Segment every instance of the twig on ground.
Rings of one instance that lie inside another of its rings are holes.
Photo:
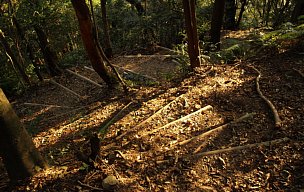
[[[58,86],[68,92],[74,95],[75,96],[76,96],[81,99],[84,97],[80,95],[64,86],[51,79],[45,81],[48,81],[53,84]]]
[[[270,108],[273,114],[275,122],[275,126],[278,127],[280,127],[282,122],[281,121],[281,120],[275,107],[270,100],[266,98],[263,94],[260,89],[259,80],[261,77],[261,72],[258,70],[253,66],[248,66],[255,70],[258,74],[257,78],[256,79],[256,88],[259,95],[268,105]]]
[[[141,137],[151,134],[160,130],[168,127],[172,125],[185,120],[191,118],[191,117],[200,113],[208,110],[212,110],[214,108],[210,105],[209,105],[207,106],[206,106],[196,111],[181,118],[171,122],[161,127],[154,129],[150,131],[146,132],[139,137]]]
[[[99,84],[94,81],[93,81],[90,79],[86,77],[76,73],[77,72],[74,72],[68,69],[66,69],[67,72],[76,76],[83,80],[84,80],[98,87],[103,88],[105,88],[103,86]]]
[[[183,94],[179,96],[172,101],[167,104],[149,117],[134,127],[133,129],[122,134],[117,137],[116,136],[116,140],[118,140],[125,136],[127,134],[131,132],[134,132],[135,130],[143,125],[144,125],[149,122],[158,115],[165,110],[167,110],[171,105],[172,104],[176,102],[176,101],[184,96],[184,94]]]
[[[101,188],[99,188],[91,186],[87,184],[83,183],[78,180],[78,182],[77,180],[78,184],[80,184],[82,186],[87,187],[94,190],[101,191],[105,191]]]
[[[45,104],[33,103],[23,103],[23,105],[38,106],[50,107],[61,108],[72,108],[74,107],[62,106],[49,104]]]
[[[251,144],[246,145],[242,146],[230,147],[231,148],[222,149],[211,151],[204,152],[193,155],[197,158],[202,157],[202,156],[213,155],[221,153],[233,151],[246,149],[255,147],[264,146],[269,146],[271,145],[280,143],[285,142],[289,140],[290,139],[286,137],[284,138],[278,139],[264,142]]]
[[[239,118],[226,124],[220,126],[216,128],[210,130],[199,135],[195,136],[191,138],[175,144],[176,145],[184,145],[189,143],[190,142],[195,141],[200,138],[208,136],[213,133],[220,131],[221,131],[226,128],[230,125],[237,123],[246,119],[253,116],[255,114],[253,113],[248,113]]]
[[[304,78],[304,74],[299,70],[294,68],[292,69],[297,72],[302,78]]]

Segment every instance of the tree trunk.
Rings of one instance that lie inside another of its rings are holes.
[[[26,49],[28,56],[30,60],[33,64],[34,68],[34,72],[35,72],[37,76],[40,81],[43,81],[43,78],[39,70],[38,64],[38,60],[34,57],[33,50],[32,46],[31,46],[28,41],[26,44]],[[21,40],[22,41],[26,42],[25,35],[25,34],[18,21],[16,17],[14,15],[12,18],[13,23],[15,26],[18,34]]]
[[[199,49],[198,39],[196,23],[195,5],[195,1],[193,0],[183,0],[184,14],[185,18],[186,30],[188,42],[188,52],[190,60],[191,68],[193,69],[200,66]]]
[[[235,30],[236,28],[236,20],[235,22],[236,13],[237,7],[236,9],[236,4],[235,0],[226,0],[225,13],[225,18],[224,29],[231,30]]]
[[[71,0],[72,3],[76,13],[77,19],[78,17],[79,26],[82,38],[86,51],[91,62],[93,68],[106,83],[109,87],[111,87],[118,84],[118,82],[114,76],[114,75],[110,73],[107,69],[101,53],[98,48],[97,43],[94,38],[92,22],[90,18],[89,8],[87,6],[85,0]]]
[[[111,43],[109,31],[109,27],[107,15],[106,4],[106,0],[100,0],[102,15],[103,28],[105,41],[105,51],[104,51],[107,58],[111,58],[113,57],[113,53]]]
[[[25,72],[22,65],[20,63],[14,54],[5,38],[4,34],[3,33],[1,29],[0,31],[0,41],[2,44],[4,48],[7,55],[11,61],[13,66],[16,67],[17,67],[18,71],[22,78],[22,80],[28,84],[30,84],[30,80],[26,73]]]
[[[292,14],[291,20],[294,24],[295,23],[298,21],[298,17],[302,15],[304,15],[304,1],[302,0],[297,0]]]
[[[42,157],[39,152],[36,148],[31,138],[17,116],[6,97],[1,88],[0,89],[0,155],[2,158],[7,171],[9,177],[12,182],[15,182],[19,180],[22,180],[33,175],[35,171],[36,166],[43,168],[47,168],[47,164]]]
[[[240,23],[242,19],[243,14],[245,10],[245,7],[247,3],[247,0],[242,0],[241,8],[239,14],[236,24],[236,29],[239,29],[240,27]]]
[[[211,26],[211,40],[214,45],[215,45],[217,50],[221,49],[220,48],[220,43],[221,29],[223,21],[224,12],[225,4],[225,0],[215,0],[212,17]]]
[[[56,76],[61,75],[61,71],[57,64],[58,59],[56,55],[51,49],[48,42],[48,39],[44,31],[40,27],[36,25],[35,27],[34,25],[34,29],[38,37],[40,47],[46,64],[49,70],[51,76]]]
[[[137,11],[138,15],[144,15],[142,14],[146,11],[145,10],[142,5],[141,2],[142,1],[134,0],[125,0],[128,2],[132,5],[135,6],[135,7]]]

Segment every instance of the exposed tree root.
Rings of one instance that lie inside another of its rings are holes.
[[[193,155],[197,158],[199,158],[203,156],[213,155],[226,152],[237,151],[250,148],[262,146],[269,146],[271,145],[280,143],[285,142],[289,140],[290,139],[286,137],[284,138],[278,139],[264,142],[251,144],[246,145],[242,146],[238,146],[229,148],[216,150],[212,151],[209,151],[200,153]]]
[[[201,134],[191,138],[175,144],[176,145],[184,145],[189,143],[190,142],[195,141],[200,138],[208,136],[213,133],[221,131],[226,128],[230,125],[237,123],[246,119],[253,116],[255,114],[253,113],[248,113],[250,114],[246,114],[239,118],[233,121],[226,124],[220,126],[216,128],[210,130]]]
[[[263,94],[260,89],[259,81],[261,77],[261,72],[254,67],[252,66],[248,66],[255,70],[258,74],[257,78],[256,79],[256,88],[259,95],[267,104],[270,108],[273,114],[275,122],[275,126],[278,127],[280,127],[282,122],[281,121],[281,120],[275,107],[270,100],[266,98]]]

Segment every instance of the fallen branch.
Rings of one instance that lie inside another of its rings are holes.
[[[233,151],[246,149],[255,147],[264,146],[269,146],[271,145],[280,143],[285,142],[289,140],[289,138],[285,137],[285,138],[273,140],[259,143],[250,144],[242,146],[230,147],[231,148],[222,149],[211,151],[204,152],[196,154],[195,157],[198,158],[204,156],[213,155],[221,153]]]
[[[166,57],[170,57],[175,58],[179,56],[177,55],[143,55],[140,54],[136,55],[125,55],[120,57],[127,58],[141,58],[139,57],[144,58],[155,58]]]
[[[80,184],[82,186],[87,187],[94,190],[101,191],[105,191],[101,188],[99,188],[91,186],[87,184],[85,184],[81,182],[79,180],[77,181],[79,185]]]
[[[81,99],[84,98],[82,96],[73,91],[62,85],[51,79],[48,79],[50,80],[46,80],[49,81],[51,83],[60,87],[66,91],[74,95],[75,96],[76,96]]]
[[[192,117],[193,116],[205,111],[213,109],[214,108],[210,105],[206,106],[205,107],[198,110],[181,118],[171,122],[163,126],[152,130],[145,133],[141,135],[141,137],[151,134],[160,130],[168,127],[179,122],[183,121]]]
[[[171,105],[179,99],[185,95],[183,94],[179,96],[160,109],[155,113],[137,125],[132,129],[132,131],[128,131],[122,134],[117,137],[116,136],[116,140],[119,140],[120,139],[127,134],[131,132],[135,132],[133,131],[135,130],[145,124],[149,122],[158,115],[165,110],[167,110],[169,107]]]
[[[77,72],[74,72],[68,69],[66,69],[67,73],[68,71],[69,73],[74,75],[80,78],[81,79],[86,81],[98,87],[103,88],[105,88],[103,86],[88,78],[76,73]]]
[[[275,107],[270,100],[266,98],[263,94],[260,89],[259,80],[261,77],[261,72],[254,67],[252,66],[248,66],[255,70],[258,74],[257,78],[256,79],[256,88],[259,95],[268,105],[270,108],[274,116],[275,124],[276,127],[280,127],[281,125],[281,120]]]
[[[125,106],[112,118],[103,126],[100,128],[98,133],[103,135],[101,136],[104,137],[106,133],[109,126],[116,122],[119,116],[133,103],[132,101],[130,102]]]
[[[191,138],[175,144],[176,145],[184,145],[189,143],[190,142],[195,141],[200,138],[202,138],[208,136],[213,133],[221,131],[231,125],[242,121],[248,118],[253,116],[255,114],[253,113],[248,113],[239,118],[226,124],[220,126],[216,128],[210,130],[199,135],[195,136]],[[207,129],[209,129],[208,127]]]
[[[31,103],[23,103],[23,105],[38,106],[50,107],[61,108],[74,108],[72,107],[65,106],[53,105],[45,104]]]
[[[297,72],[302,78],[304,78],[304,74],[299,70],[294,68],[292,69]]]

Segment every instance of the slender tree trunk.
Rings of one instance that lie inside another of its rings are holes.
[[[221,49],[220,48],[220,43],[221,29],[223,21],[224,11],[225,4],[225,0],[215,0],[212,17],[211,26],[211,40],[214,45],[216,45],[217,50]]]
[[[40,27],[36,25],[35,27],[34,25],[34,29],[37,35],[39,42],[40,47],[46,64],[49,70],[51,76],[56,76],[61,75],[61,71],[57,64],[58,60],[57,56],[56,55],[51,49],[48,42],[48,39],[44,31]]]
[[[186,30],[188,41],[188,52],[190,60],[191,68],[193,69],[200,66],[199,50],[198,37],[196,23],[195,5],[195,1],[193,0],[183,0],[184,14],[185,18]]]
[[[38,62],[33,53],[33,49],[31,45],[28,41],[26,45],[26,50],[29,58],[33,64],[34,68],[34,72],[35,72],[37,76],[40,81],[43,81],[43,78],[39,70],[38,64],[37,64]],[[17,32],[19,36],[22,41],[26,42],[25,35],[25,34],[16,17],[14,15],[12,19],[14,25],[15,25]]]
[[[241,8],[239,14],[236,24],[236,29],[239,29],[240,27],[240,23],[242,19],[244,11],[245,11],[245,7],[247,3],[247,0],[242,0]]]
[[[106,4],[106,0],[100,0],[101,9],[102,13],[102,17],[103,27],[105,42],[105,51],[104,51],[107,57],[108,58],[112,58],[113,56],[112,46],[111,43],[109,31],[109,27],[107,15]]]
[[[22,65],[20,63],[14,54],[5,38],[5,37],[2,31],[0,29],[0,41],[2,44],[7,54],[7,55],[11,61],[14,67],[17,67],[18,71],[22,78],[22,80],[28,84],[30,84],[30,80],[26,73],[25,72]]]
[[[236,19],[235,21],[236,13],[236,4],[235,0],[226,0],[225,13],[225,22],[223,27],[225,28],[223,29],[231,30],[235,30],[236,28]]]
[[[6,168],[9,178],[13,182],[24,179],[31,176],[35,173],[35,167],[37,166],[42,168],[46,168],[47,164],[42,157],[39,152],[36,148],[31,138],[17,116],[6,97],[1,88],[0,89],[0,155]]]
[[[102,57],[101,53],[98,48],[94,38],[92,20],[91,22],[90,16],[89,9],[86,4],[85,0],[71,0],[72,3],[76,13],[77,19],[78,17],[79,26],[82,38],[86,51],[91,62],[93,68],[106,83],[107,85],[111,87],[118,84],[118,82],[114,76],[114,75],[110,73],[106,67],[105,62]]]

